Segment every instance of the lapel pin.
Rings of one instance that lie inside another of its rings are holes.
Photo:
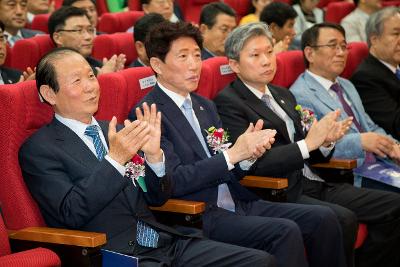
[[[280,102],[283,104],[285,104],[284,100],[281,99]]]
[[[202,112],[203,110],[205,109],[201,106],[199,107]]]

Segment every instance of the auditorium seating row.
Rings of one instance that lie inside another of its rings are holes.
[[[70,237],[71,231],[56,229],[43,228],[45,223],[36,203],[32,198],[24,183],[18,163],[18,150],[23,141],[35,131],[52,119],[53,112],[49,106],[40,102],[34,80],[17,84],[0,86],[0,150],[5,157],[0,163],[0,169],[4,170],[0,176],[0,196],[1,206],[8,229],[18,230],[30,227],[26,230],[20,231],[12,235],[13,239],[24,239],[29,235],[33,241],[42,241],[44,236],[48,237],[53,243],[59,243],[61,239],[63,244],[78,245],[86,250],[99,247],[105,243],[105,234],[73,231],[73,241]],[[119,122],[123,122],[131,108],[152,88],[156,81],[153,71],[148,67],[126,69],[116,73],[101,75],[99,79],[101,94],[98,111],[95,115],[98,120],[110,120],[112,116],[116,116]],[[205,97],[212,98],[216,95],[218,91],[235,78],[227,63],[227,59],[222,57],[207,59],[203,64],[200,84],[197,92]],[[367,234],[366,225],[360,225],[359,235],[356,247],[361,245]],[[204,210],[204,203],[195,203],[186,211],[197,213]],[[281,62],[278,58],[278,68],[291,63]],[[284,188],[288,185],[287,182],[279,185],[275,188]],[[354,160],[347,168],[355,167]],[[296,54],[297,60],[301,59],[301,54]],[[281,81],[287,81],[285,76]],[[282,68],[288,70],[289,66]],[[244,184],[252,182],[247,180]]]

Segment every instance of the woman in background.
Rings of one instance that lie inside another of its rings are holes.
[[[249,14],[243,17],[240,21],[240,25],[253,22],[259,22],[259,17],[264,7],[271,3],[273,1],[271,0],[249,0],[251,1],[251,5],[250,9]]]

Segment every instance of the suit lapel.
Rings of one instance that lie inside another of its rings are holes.
[[[82,140],[70,129],[55,118],[54,118],[51,124],[53,125],[56,133],[56,140],[59,141],[60,147],[64,150],[66,154],[68,154],[87,168],[93,168],[99,162],[97,158]]]
[[[202,135],[206,144],[207,144],[207,129],[211,127],[212,126],[217,126],[215,125],[210,125],[212,124],[209,119],[206,111],[196,100],[192,95],[191,100],[192,98],[192,103],[193,109],[197,118],[198,119]],[[214,154],[213,153],[213,151],[211,151],[209,146],[207,145],[210,155]]]
[[[306,72],[305,73],[305,80],[307,84],[307,87],[311,89],[314,93],[315,97],[317,98],[328,107],[329,107],[329,109],[333,111],[339,108],[340,108],[340,106],[332,97],[324,87],[311,76]]]
[[[174,103],[172,99],[167,95],[156,85],[153,90],[153,94],[155,101],[163,116],[169,119],[169,120],[174,126],[181,135],[186,142],[194,151],[199,157],[203,159],[207,157],[206,153],[203,148],[195,133],[190,124],[185,117],[179,107]],[[196,109],[200,109],[199,105]],[[203,124],[200,121],[200,126]],[[199,121],[201,120],[198,116]]]
[[[283,135],[288,142],[291,142],[287,131],[286,124],[277,114],[268,107],[249,90],[243,83],[243,82],[238,79],[233,83],[233,87],[249,108],[253,110],[263,119],[270,122],[273,126],[275,128]]]
[[[296,135],[300,134],[301,138],[303,138],[304,134],[305,134],[302,127],[301,123],[301,119],[298,112],[294,109],[296,108],[289,104],[290,102],[286,99],[284,99],[279,92],[273,85],[268,85],[269,89],[275,100],[290,118],[293,122],[294,127],[296,132],[294,133],[295,137],[294,139],[297,140]]]

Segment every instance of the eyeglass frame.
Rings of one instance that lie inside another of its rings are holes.
[[[0,44],[3,43],[3,44],[7,44],[8,40],[8,35],[3,33],[1,34],[0,35]],[[1,36],[3,39],[3,41],[1,41]]]
[[[339,49],[343,52],[348,52],[349,48],[349,44],[348,43],[342,44],[337,43],[335,44],[331,44],[315,45],[307,45],[312,48],[328,47],[332,50],[334,50],[334,48],[337,52]]]
[[[87,34],[95,35],[96,31],[96,28],[92,27],[94,28],[90,28],[74,29],[60,29],[55,32],[65,32],[78,33],[79,35],[83,35],[85,30],[85,32],[89,33]],[[90,32],[91,29],[94,32]]]

